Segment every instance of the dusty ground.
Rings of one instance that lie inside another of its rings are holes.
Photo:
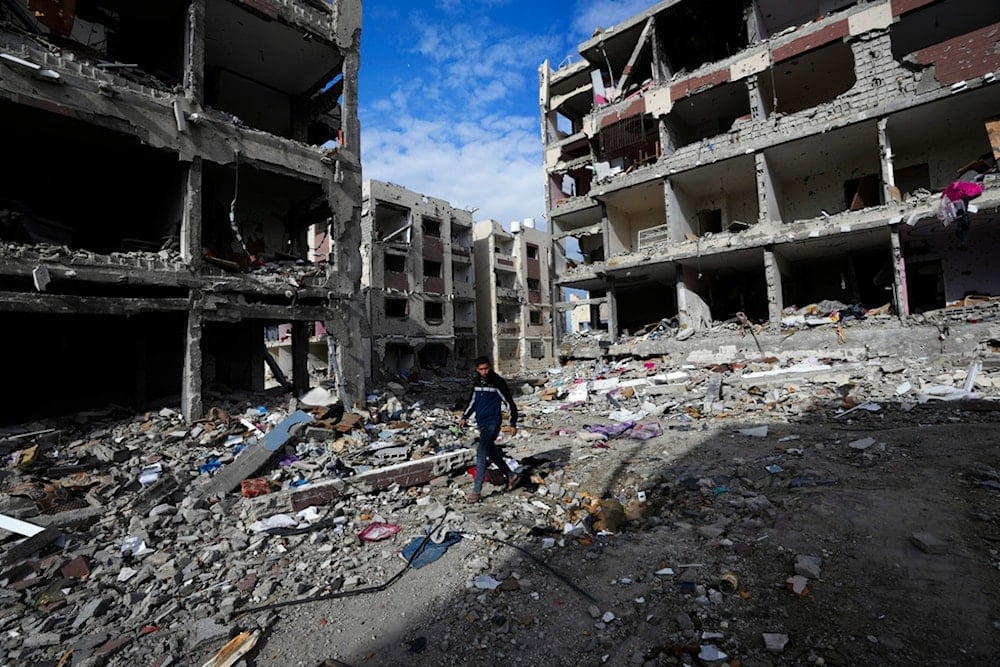
[[[554,428],[576,429],[586,417],[570,413],[530,417],[509,452],[533,464],[533,482],[513,493],[495,491],[474,507],[464,504],[466,479],[423,490],[463,514],[466,537],[429,566],[408,571],[386,591],[276,608],[266,617],[270,627],[247,660],[252,665],[452,665],[627,665],[631,664],[828,665],[983,665],[1000,663],[1000,530],[998,413],[934,403],[903,412],[889,405],[879,414],[862,412],[836,420],[832,410],[815,412],[801,423],[770,423],[766,438],[734,434],[743,425],[714,419],[712,428],[676,424],[659,437],[645,442],[617,439],[600,449],[571,437],[550,435]],[[551,534],[572,494],[612,495],[627,503],[646,493],[642,515],[611,535],[578,537]],[[379,584],[398,572],[405,563],[395,554],[411,533],[369,547],[385,577],[364,583]],[[822,558],[820,577],[810,576],[803,596],[785,586],[799,554]],[[505,583],[495,591],[470,587],[473,575],[486,573]],[[766,651],[761,633],[787,634],[788,644],[779,652]],[[940,541],[926,554],[910,537],[923,532]],[[296,551],[292,548],[276,567],[296,568]],[[482,536],[499,535],[531,556]],[[706,645],[714,646],[728,657],[712,662]],[[863,450],[848,446],[868,436],[876,441]],[[736,591],[721,578],[729,571],[739,579]],[[554,548],[542,548],[545,536],[557,539]],[[654,573],[672,567],[673,575]]]

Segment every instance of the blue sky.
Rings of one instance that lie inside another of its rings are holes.
[[[547,58],[555,69],[569,55],[579,59],[576,47],[599,27],[608,27],[655,4],[653,0],[429,0],[425,2],[389,0],[364,0],[359,81],[359,113],[362,126],[362,165],[365,178],[392,182],[414,191],[445,200],[458,207],[476,210],[474,220],[495,219],[503,223],[531,217],[544,227],[543,171],[538,96],[538,66]]]

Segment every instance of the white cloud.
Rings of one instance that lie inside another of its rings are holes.
[[[462,13],[449,22],[432,22],[416,11],[407,18],[413,28],[411,56],[415,66],[400,73],[411,75],[379,99],[366,99],[363,72],[359,84],[362,121],[362,157],[364,178],[393,182],[408,189],[445,200],[458,207],[477,210],[474,220],[495,219],[505,224],[527,217],[544,218],[543,164],[537,105],[537,66],[563,43],[565,36],[550,36],[516,32],[508,26],[499,26]],[[441,0],[438,7],[458,8],[461,3]],[[502,0],[486,0],[485,4],[502,4]]]

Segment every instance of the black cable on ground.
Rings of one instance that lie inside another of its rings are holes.
[[[591,595],[568,579],[567,577],[556,570],[551,566],[520,546],[511,543],[495,537],[491,537],[484,535],[478,535],[484,538],[512,548],[522,553],[527,556],[534,562],[549,570],[552,574],[575,592],[593,603],[598,604],[598,601]],[[461,533],[464,535],[469,535],[474,537],[478,534]]]
[[[448,514],[445,514],[434,527],[423,539],[417,548],[407,561],[403,568],[388,580],[379,585],[345,591],[337,591],[319,594],[305,598],[299,599],[282,601],[241,610],[240,615],[261,611],[277,609],[306,603],[345,598],[363,594],[379,592],[385,590],[402,577],[404,573],[410,569],[414,560],[421,554],[435,532],[443,523]]]
[[[344,591],[337,591],[319,594],[305,598],[276,602],[241,610],[240,616],[261,611],[274,610],[307,603],[346,598],[364,594],[381,592],[387,589],[402,577],[412,566],[412,562],[422,553],[431,537],[443,523],[447,515],[444,515],[424,538],[401,570],[388,580],[378,585]],[[543,567],[580,596],[595,604],[599,604],[595,598],[571,581],[564,575],[522,547],[498,538],[481,534],[455,531],[462,535],[475,538],[480,537],[514,549],[525,555],[537,564]]]

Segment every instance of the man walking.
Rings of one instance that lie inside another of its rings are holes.
[[[501,427],[502,419],[501,407],[505,403],[510,415],[511,434],[516,435],[518,412],[507,383],[503,378],[492,370],[489,358],[484,356],[476,359],[474,363],[476,373],[467,406],[458,425],[464,429],[467,420],[474,411],[480,435],[477,451],[476,472],[472,491],[467,498],[470,503],[479,502],[486,472],[488,460],[492,461],[506,478],[508,490],[515,489],[520,480],[519,475],[513,473],[504,461],[502,453],[495,443]]]

